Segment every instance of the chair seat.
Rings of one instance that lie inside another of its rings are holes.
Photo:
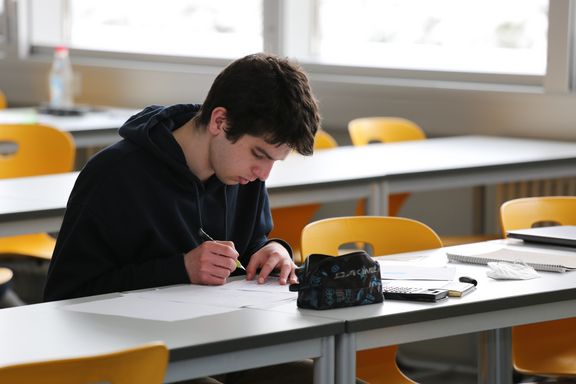
[[[35,234],[30,234],[7,237],[0,238],[0,254],[13,254],[29,256],[47,260],[51,259],[56,241],[55,239],[46,233],[39,233]]]
[[[512,331],[514,364],[515,369],[523,374],[556,377],[576,377],[576,335],[574,331],[576,324],[576,318],[565,319],[514,327]]]
[[[394,345],[386,347],[368,350],[357,351],[357,369],[356,373],[358,377],[367,382],[373,384],[416,384],[416,382],[410,379],[399,370],[396,364],[396,354],[399,347]]]

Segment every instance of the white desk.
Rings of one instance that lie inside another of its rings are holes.
[[[510,326],[526,324],[576,316],[576,272],[559,273],[549,272],[540,272],[541,278],[531,280],[511,281],[493,280],[486,276],[487,266],[463,264],[449,264],[457,267],[457,276],[469,276],[478,280],[478,289],[462,298],[452,298],[436,303],[419,303],[386,300],[383,305],[373,305],[320,312],[294,309],[292,305],[283,305],[270,309],[290,313],[309,313],[346,321],[347,332],[336,339],[336,382],[341,384],[353,382],[355,371],[355,351],[480,331],[478,382],[484,384],[512,384],[511,338]],[[413,252],[418,255],[429,254],[439,258],[445,258],[445,250]]]
[[[524,180],[570,176],[576,176],[576,143],[552,141],[473,136],[457,137],[359,147],[342,147],[318,152],[312,157],[293,156],[275,165],[267,183],[272,207],[282,207],[306,203],[351,200],[363,197],[369,198],[370,214],[383,215],[387,213],[388,194],[399,192],[411,192],[458,187],[469,187]],[[76,173],[67,175],[58,175],[8,180],[0,180],[0,236],[41,231],[55,231],[59,229],[68,196],[76,177]]]
[[[462,187],[485,186],[499,183],[572,176],[576,176],[576,142],[569,142],[478,136],[460,136],[454,137],[385,144],[375,144],[363,147],[346,146],[318,152],[311,157],[298,157],[279,163],[275,166],[267,184],[275,188],[270,200],[274,206],[282,206],[309,201],[326,201],[333,193],[337,199],[346,194],[351,198],[369,196],[368,213],[375,215],[386,215],[388,211],[388,198],[391,193],[426,191]]]
[[[90,110],[79,116],[57,116],[38,113],[36,109],[32,108],[11,108],[0,110],[0,124],[39,123],[46,124],[70,133],[74,138],[77,148],[86,148],[98,146],[107,146],[119,140],[118,130],[137,110],[118,108],[111,108],[103,107]]]
[[[41,232],[55,232],[60,229],[66,207],[67,201],[77,176],[78,172],[22,178],[4,179],[0,180],[0,236],[5,236]]]
[[[74,300],[39,304],[0,310],[0,366],[19,363],[109,352],[152,341],[163,341],[170,350],[170,361],[166,378],[169,382],[310,358],[315,360],[315,383],[334,383],[334,335],[344,332],[344,322],[307,315],[276,313],[253,309],[247,309],[194,319],[168,322],[67,311],[62,309],[63,304],[117,296],[112,294]]]

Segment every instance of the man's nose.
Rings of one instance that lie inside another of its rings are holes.
[[[264,164],[266,165],[261,165],[253,169],[253,172],[256,177],[262,181],[265,181],[269,177],[272,167],[274,163],[273,161],[269,161],[271,162]]]

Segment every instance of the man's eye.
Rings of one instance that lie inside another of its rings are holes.
[[[254,154],[252,155],[258,159],[263,159],[264,157],[264,156],[254,151],[252,153]]]

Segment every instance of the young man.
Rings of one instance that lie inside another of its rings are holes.
[[[246,267],[247,278],[263,282],[273,270],[278,270],[280,284],[295,282],[295,266],[291,259],[291,248],[280,239],[267,239],[272,223],[265,183],[274,163],[285,158],[292,149],[304,155],[312,155],[314,136],[319,125],[318,109],[306,76],[298,65],[270,55],[254,54],[233,62],[217,76],[203,105],[151,106],[131,118],[119,131],[124,139],[97,154],[83,169],[71,194],[50,267],[44,295],[46,301],[183,283],[221,285],[237,268],[237,260]]]

